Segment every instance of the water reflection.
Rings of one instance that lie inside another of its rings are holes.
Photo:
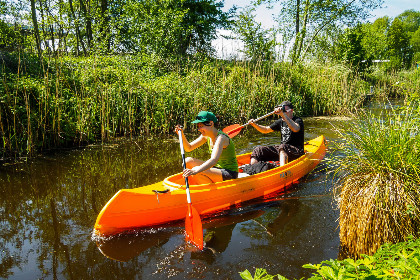
[[[113,237],[108,239],[104,239],[96,241],[98,248],[103,255],[111,259],[125,262],[137,256],[148,249],[155,246],[161,246],[168,242],[171,236],[178,234],[182,234],[182,229],[178,228],[163,228],[142,230],[134,234],[126,234]]]
[[[148,249],[157,246],[162,246],[169,241],[170,238],[176,235],[184,235],[184,229],[183,225],[179,224],[166,227],[144,229],[135,230],[131,232],[108,238],[101,238],[95,237],[96,243],[102,254],[109,258],[120,261],[127,261],[139,255]],[[210,252],[212,256],[217,253],[222,253],[229,245],[234,227],[239,223],[262,215],[265,211],[258,209],[254,210],[252,209],[243,211],[239,210],[234,210],[229,213],[225,213],[226,216],[213,217],[203,221],[204,239],[206,246],[204,251],[195,250],[191,245],[192,258],[202,259],[206,259],[210,262],[214,261],[205,257]]]

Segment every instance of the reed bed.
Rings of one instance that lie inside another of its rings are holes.
[[[413,103],[402,110],[391,109],[377,115],[360,111],[356,114],[354,120],[346,126],[337,128],[342,140],[337,143],[335,156],[331,160],[338,167],[335,173],[339,179],[336,191],[336,196],[340,210],[340,240],[343,247],[350,255],[358,257],[364,254],[372,255],[383,243],[395,243],[406,240],[411,235],[416,238],[420,237],[420,132],[416,107]]]
[[[46,60],[41,65],[36,57],[23,54],[0,54],[3,63],[0,88],[5,94],[0,97],[0,131],[3,141],[0,153],[3,157],[14,157],[31,156],[40,151],[108,140],[120,136],[155,135],[170,132],[175,124],[182,123],[190,130],[189,121],[201,110],[210,110],[222,116],[221,126],[244,121],[265,114],[282,101],[288,99],[296,104],[297,112],[300,116],[338,114],[359,107],[369,89],[369,84],[344,66],[313,64],[292,66],[287,63],[224,61],[205,59],[170,61],[156,57],[136,56],[94,56],[86,58],[62,57]]]

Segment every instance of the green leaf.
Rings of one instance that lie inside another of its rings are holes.
[[[242,279],[247,280],[252,280],[254,279],[251,274],[248,270],[244,270],[246,271],[240,272],[240,277],[241,275]]]

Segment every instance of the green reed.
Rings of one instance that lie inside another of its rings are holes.
[[[417,105],[413,102],[411,105],[399,110],[392,108],[378,115],[361,111],[346,126],[337,128],[342,140],[336,147],[337,154],[332,158],[332,162],[338,166],[337,173],[340,178],[336,194],[340,209],[340,240],[344,248],[349,249],[349,254],[358,256],[373,253],[385,242],[394,243],[405,240],[410,235],[418,236],[420,232],[420,191],[418,187],[420,183],[420,129],[418,123]]]
[[[369,84],[353,74],[351,70],[342,66],[313,64],[293,66],[283,63],[223,61],[207,59],[197,59],[170,61],[157,57],[135,56],[95,56],[86,58],[56,57],[44,61],[43,65],[32,55],[3,55],[1,90],[6,93],[0,97],[0,127],[3,139],[3,144],[1,152],[3,156],[30,156],[42,150],[109,140],[114,137],[169,133],[175,124],[180,123],[191,129],[189,123],[200,110],[209,110],[221,116],[221,126],[243,122],[271,111],[275,105],[286,99],[296,104],[296,111],[300,116],[311,115],[340,114],[360,106],[369,88]]]

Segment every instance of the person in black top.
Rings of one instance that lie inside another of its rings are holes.
[[[260,161],[280,161],[280,166],[282,166],[290,161],[296,159],[304,154],[304,127],[303,120],[299,117],[293,115],[293,104],[288,101],[284,101],[273,111],[282,118],[277,120],[269,126],[264,126],[256,124],[253,119],[248,122],[261,133],[269,133],[275,131],[281,131],[281,145],[263,146],[259,146],[254,149],[251,155],[251,164],[254,164]]]

